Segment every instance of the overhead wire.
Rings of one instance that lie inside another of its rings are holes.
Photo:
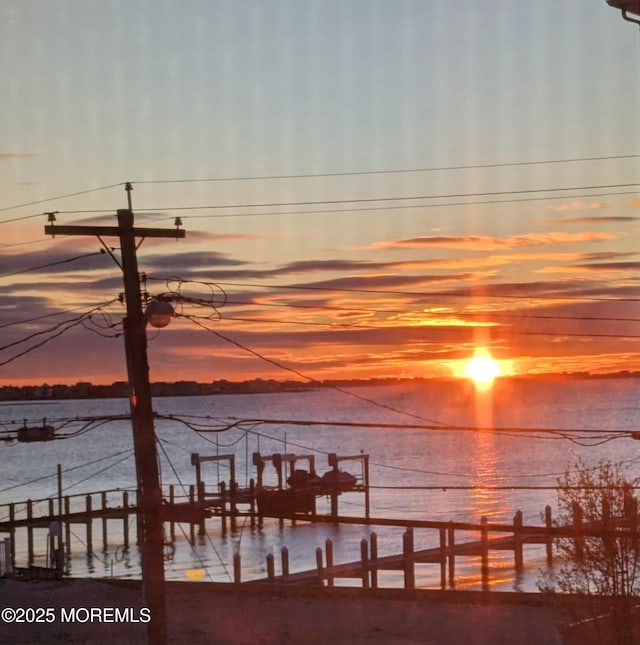
[[[625,317],[553,315],[531,313],[527,310],[517,313],[510,313],[491,311],[464,311],[454,310],[437,313],[420,311],[397,310],[380,308],[376,309],[363,307],[344,307],[333,305],[307,305],[299,303],[281,303],[229,300],[220,284],[196,281],[200,284],[211,285],[215,284],[223,293],[224,301],[216,307],[227,305],[238,305],[256,308],[269,307],[300,309],[312,311],[322,310],[355,313],[395,314],[406,316],[421,316],[419,325],[412,325],[410,319],[403,324],[410,326],[430,326],[425,323],[432,318],[437,319],[442,316],[471,318],[476,319],[480,326],[497,318],[515,319],[519,321],[527,319],[622,322],[640,322],[639,318]],[[397,324],[393,326],[355,322],[329,322],[301,320],[247,317],[222,315],[218,313],[216,320],[222,319],[243,322],[265,324],[292,324],[304,326],[325,326],[331,328],[357,328],[374,329],[397,328]],[[498,325],[494,325],[499,330],[507,331],[511,334],[590,337],[637,338],[636,335],[624,333],[583,333],[556,331],[545,332],[516,330]],[[153,276],[145,276],[149,280],[156,280],[188,282],[178,278],[161,278]],[[212,304],[202,299],[185,299],[183,301],[201,305]],[[459,326],[454,324],[434,327],[442,331],[451,331]],[[193,314],[193,318],[207,319],[211,316],[201,317]],[[394,320],[395,323],[403,323],[403,320]],[[379,293],[390,293],[380,290]]]
[[[66,491],[83,483],[105,472],[131,458],[134,453],[133,449],[129,449],[126,455],[117,461],[95,472],[93,472],[89,475],[80,480],[68,485],[63,488],[63,491]]]
[[[0,324],[0,329],[12,326],[26,324],[46,319],[52,317],[63,315],[74,312],[81,309],[85,309],[89,307],[93,310],[108,306],[119,300],[115,298],[101,303],[85,305],[80,305],[76,307],[60,311],[15,321],[8,322]]]
[[[162,440],[158,440],[157,442],[165,458],[184,493],[187,494],[187,489],[175,468],[170,458],[162,444]],[[233,579],[229,572],[225,563],[214,543],[209,535],[207,535],[208,541],[219,561],[226,575],[231,582]],[[208,568],[204,563],[197,551],[192,546],[192,551],[198,560],[201,568],[207,572],[209,579],[213,582],[211,575]],[[181,524],[179,526],[186,539],[186,534]]]
[[[571,163],[630,159],[640,157],[640,155],[631,154],[567,158],[563,159],[535,160],[520,162],[509,162],[412,168],[314,173],[295,173],[287,175],[273,175],[224,177],[142,180],[128,183],[141,185],[148,184],[173,184],[203,182],[223,182],[337,177],[344,176],[384,175],[444,171],[454,171]],[[536,189],[454,194],[450,195],[404,196],[393,198],[389,197],[351,200],[335,200],[312,202],[278,202],[266,204],[211,205],[191,207],[185,206],[137,209],[137,212],[143,212],[250,207],[262,207],[343,203],[353,203],[365,201],[392,201],[398,199],[443,199],[448,198],[518,194],[532,194],[536,192],[547,192],[583,190],[589,191],[615,188],[634,187],[639,184],[611,184],[561,188],[555,187]],[[125,185],[126,181],[118,183],[31,201],[0,208],[0,213],[25,207],[97,192]],[[41,216],[43,212],[0,221],[0,224],[21,221]],[[56,213],[95,213],[109,211],[109,209],[99,209],[56,211]],[[638,191],[625,191],[625,192],[590,194],[590,196],[607,196],[613,194],[632,194]],[[468,201],[449,205],[467,205]],[[572,196],[562,198],[578,198],[586,195]],[[543,197],[531,199],[550,199],[554,197]],[[362,210],[381,210],[380,207]],[[244,216],[254,216],[255,214],[248,213]],[[261,215],[271,215],[277,213],[265,213]],[[321,212],[337,212],[335,211],[317,211]],[[480,203],[496,203],[490,201]],[[353,211],[359,209],[347,209]]]
[[[408,315],[417,315],[436,318],[446,316],[456,316],[468,318],[510,318],[519,320],[526,319],[593,321],[614,322],[640,322],[640,318],[600,316],[582,316],[539,314],[531,313],[529,309],[516,313],[509,313],[490,310],[462,311],[455,309],[440,312],[420,311],[411,311],[396,309],[356,307],[347,307],[336,305],[306,305],[302,303],[283,303],[246,301],[227,299],[225,305],[255,307],[272,307],[308,310],[336,311],[352,313],[364,313]]]
[[[504,491],[517,490],[558,490],[558,486],[528,485],[529,486],[515,485],[493,485],[489,484],[473,485],[439,485],[417,485],[413,486],[397,485],[386,485],[382,486],[370,485],[368,488],[378,490],[435,490],[440,491],[457,490],[461,491],[470,490]],[[563,489],[572,490],[611,490],[611,486],[596,486],[598,485],[591,486],[586,485],[582,486],[572,486],[562,487]],[[636,489],[640,489],[640,486],[630,486],[629,488]]]
[[[106,460],[123,455],[125,453],[131,453],[130,449],[122,451],[81,464],[69,468],[65,468],[62,472],[63,474],[72,472],[76,470],[91,466]],[[28,481],[13,485],[0,489],[0,493],[4,493],[21,487],[28,486],[35,483],[56,477],[58,473],[54,473],[29,480]]]
[[[422,430],[435,431],[453,431],[490,432],[504,436],[535,439],[566,440],[577,445],[585,447],[595,447],[622,438],[628,438],[634,434],[630,431],[610,430],[606,429],[586,430],[551,428],[532,428],[486,427],[458,425],[440,426],[355,422],[296,420],[268,420],[246,419],[247,423],[256,424],[262,423],[266,425],[331,426],[354,428],[387,429]]]
[[[221,280],[219,284],[224,285],[268,289],[275,289],[347,293],[355,293],[379,295],[395,295],[413,297],[435,298],[439,297],[478,298],[478,293],[474,293],[469,288],[468,293],[461,290],[453,291],[421,291],[423,292],[382,289],[349,288],[337,286],[302,285],[264,284],[245,282],[240,282]],[[584,295],[571,295],[560,292],[552,294],[492,293],[482,294],[495,299],[534,300],[552,300],[612,302],[640,302],[640,298],[613,298]]]
[[[83,320],[88,314],[82,314],[81,316],[63,321],[47,329],[38,331],[30,334],[27,336],[12,342],[8,343],[3,346],[0,346],[0,352],[10,348],[29,341],[36,337],[54,332],[61,327],[70,323]]]
[[[130,182],[134,184],[157,184],[244,181],[288,179],[337,177],[345,176],[380,175],[464,170],[543,165],[611,160],[618,160],[640,158],[640,154],[630,154],[626,155],[617,155],[582,157],[546,160],[531,160],[519,162],[511,162],[424,167],[359,171],[347,171],[316,173],[302,173],[282,175],[243,176],[204,178],[169,179],[159,180],[142,180]]]
[[[227,320],[252,323],[267,324],[289,324],[303,326],[318,326],[347,329],[351,328],[362,329],[391,330],[406,327],[415,327],[427,328],[436,333],[456,333],[469,328],[473,328],[473,323],[465,326],[453,325],[445,325],[429,326],[424,324],[410,325],[370,325],[359,323],[342,323],[306,321],[266,318],[249,318],[229,316],[222,316],[221,320]],[[560,331],[550,331],[546,332],[515,330],[503,325],[495,325],[490,328],[511,335],[569,337],[592,338],[616,338],[639,339],[640,335],[625,333],[583,333]],[[482,324],[476,326],[486,328]]]
[[[80,316],[62,322],[47,330],[36,332],[23,339],[18,340],[0,348],[0,350],[4,350],[30,340],[38,336],[45,334],[49,334],[49,336],[41,341],[33,345],[7,359],[0,361],[0,367],[8,364],[32,352],[41,347],[75,327],[82,324],[83,321],[89,317],[96,311],[100,310],[100,306]]]
[[[203,433],[210,432],[218,433],[234,429],[276,442],[299,448],[306,451],[329,456],[329,451],[254,430],[260,425],[327,427],[339,427],[373,429],[404,430],[449,431],[494,432],[499,435],[530,439],[540,439],[573,440],[572,433],[577,434],[579,438],[600,441],[601,434],[610,435],[605,441],[629,437],[633,435],[633,431],[612,429],[594,429],[590,430],[578,429],[544,428],[479,428],[475,426],[455,426],[451,428],[431,425],[401,424],[326,420],[259,419],[251,418],[243,419],[231,417],[225,419],[183,414],[178,416],[172,415],[160,417],[180,422],[204,438]],[[467,478],[469,473],[454,473],[400,466],[371,461],[372,466],[395,471],[461,478]],[[513,479],[552,477],[560,476],[565,473],[553,472],[552,473],[518,474],[511,475],[503,473],[499,476],[503,479]],[[216,421],[217,427],[210,427],[210,420]],[[636,463],[638,458],[626,461]],[[198,423],[187,419],[200,419]]]
[[[640,182],[627,183],[562,187],[549,187],[517,190],[458,193],[427,194],[421,195],[402,195],[390,197],[377,197],[323,200],[293,201],[226,204],[215,204],[192,206],[160,206],[134,209],[139,213],[165,211],[213,210],[243,208],[263,208],[300,206],[376,203],[381,202],[453,199],[472,197],[483,197],[517,195],[528,195],[538,193],[556,193],[570,191],[601,190],[619,188],[627,188],[640,186]]]
[[[458,425],[449,424],[445,426],[438,424],[416,424],[377,422],[322,420],[293,419],[238,418],[229,417],[229,424],[226,429],[244,424],[310,426],[332,426],[348,428],[398,430],[423,430],[443,432],[468,431],[485,431],[499,433],[505,432],[526,434],[531,433],[556,433],[560,432],[575,433],[615,434],[622,433],[628,435],[633,431],[607,428],[589,429],[561,428],[527,427],[506,427],[467,425],[462,424]]]
[[[0,274],[0,278],[13,276],[37,271],[59,265],[66,264],[90,257],[105,255],[106,251],[104,249],[100,249],[100,251],[88,253],[62,260],[55,261],[41,265],[7,273]]]
[[[0,208],[0,212],[4,212],[12,210],[16,210],[21,208],[58,200],[84,195],[109,189],[124,185],[124,183],[118,183],[84,190],[40,199]],[[42,214],[13,218],[6,220],[0,220],[0,224],[2,224],[30,219],[37,216],[41,216]]]
[[[3,361],[0,361],[0,367],[8,364],[30,353],[43,346],[54,339],[60,336],[69,330],[81,324],[81,320],[74,323],[67,325],[62,329],[42,341],[15,355]]]
[[[36,240],[31,240],[22,242],[7,244],[0,244],[0,249],[4,250],[5,249],[20,246],[30,245],[35,244],[40,244],[49,241],[45,239],[38,239]]]
[[[539,197],[531,197],[511,199],[453,202],[432,204],[422,204],[378,207],[370,206],[359,208],[288,211],[213,214],[203,215],[185,215],[190,219],[208,219],[254,217],[319,214],[368,212],[373,211],[389,211],[413,209],[481,205],[489,205],[519,203],[537,201],[550,201],[558,199],[577,199],[587,197],[594,197],[628,195],[637,195],[639,191],[615,191],[613,192]],[[136,213],[154,213],[158,211],[167,212],[178,210],[182,211],[205,210],[211,209],[211,206],[182,206],[156,209],[148,208],[136,209]],[[87,209],[58,211],[61,214],[89,214],[104,213],[110,209]],[[173,216],[163,216],[150,216],[150,221],[156,222],[175,219]]]
[[[205,330],[233,345],[280,369],[297,375],[310,382],[319,382],[318,380],[283,364],[278,361],[271,359],[239,342],[212,329],[193,317],[184,314],[184,317]],[[348,396],[396,413],[442,425],[447,426],[446,424],[401,410],[385,404],[381,403],[335,385],[327,386]]]
[[[326,327],[332,329],[355,329],[396,330],[400,328],[427,328],[435,334],[460,333],[469,328],[473,328],[475,324],[471,323],[464,325],[450,324],[428,325],[428,317],[414,324],[409,321],[394,321],[394,324],[371,324],[355,322],[309,321],[294,319],[287,319],[264,317],[227,316],[218,313],[216,320],[224,320],[242,322],[253,324],[288,324],[298,326]],[[498,332],[502,332],[508,335],[595,338],[638,339],[640,335],[627,332],[610,333],[590,332],[572,332],[564,330],[541,331],[514,329],[509,325],[491,324],[490,328]],[[595,321],[637,322],[639,319],[627,318],[576,316],[538,316],[532,315],[531,318],[566,320]],[[193,321],[200,320],[212,320],[211,316],[176,314],[176,317],[183,317]],[[492,312],[480,313],[469,313],[460,315],[467,316],[489,318],[493,317]],[[520,320],[530,317],[526,314],[504,314],[503,317],[516,318]],[[475,326],[483,328],[487,327],[487,321],[479,320]],[[458,312],[445,312],[444,316],[457,316]],[[390,313],[385,310],[381,310],[376,313]],[[260,303],[251,306],[260,307]],[[499,312],[495,317],[500,317]]]
[[[345,171],[318,173],[295,173],[287,175],[273,175],[175,179],[147,180],[140,180],[128,183],[141,185],[146,184],[160,184],[206,182],[221,182],[289,179],[333,177],[346,176],[398,174],[443,171],[455,171],[477,169],[485,169],[539,165],[632,159],[640,157],[640,155],[623,155],[592,156],[545,160],[531,160],[520,162],[509,162],[410,168],[354,171]],[[123,186],[127,182],[120,182],[112,184],[16,204],[0,208],[0,212],[4,212],[53,201],[79,196]],[[0,221],[0,224],[20,221],[39,216],[41,213]],[[588,189],[595,189],[598,187],[588,187]],[[561,190],[575,190],[569,188]]]

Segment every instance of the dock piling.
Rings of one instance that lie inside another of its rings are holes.
[[[523,523],[523,516],[522,511],[518,510],[515,514],[513,522],[514,526],[514,563],[516,574],[521,574],[524,568],[522,533],[517,529],[522,529]]]
[[[108,538],[108,524],[106,515],[104,512],[108,506],[107,499],[107,494],[103,491],[101,494],[101,507],[103,512],[102,523],[102,532],[103,552],[107,552]]]
[[[442,590],[446,589],[446,578],[447,570],[446,572],[447,557],[446,530],[444,527],[439,529],[440,555],[440,586]]]
[[[361,551],[361,569],[362,585],[363,589],[368,589],[370,585],[369,584],[369,565],[368,548],[368,544],[367,540],[363,538],[360,543]]]
[[[404,583],[405,589],[415,589],[415,574],[413,557],[414,547],[414,534],[412,528],[407,528],[403,535],[403,550],[404,572]]]
[[[371,577],[371,588],[378,588],[378,566],[377,561],[378,557],[377,534],[373,531],[370,536],[370,555]]]
[[[223,480],[219,484],[221,504],[221,520],[222,530],[223,536],[227,531],[227,493],[226,484]]]
[[[189,522],[190,528],[190,542],[191,546],[195,546],[196,541],[195,538],[195,525],[193,521]],[[192,483],[189,487],[189,502],[192,507],[195,503],[195,487]]]
[[[233,558],[234,580],[234,584],[241,584],[241,556],[239,551],[235,551]]]
[[[71,556],[71,529],[70,522],[66,520],[65,525],[65,547],[66,557],[68,561]],[[70,500],[69,496],[64,496],[64,512],[67,517],[70,515]]]
[[[329,587],[334,587],[333,567],[334,563],[333,550],[333,542],[331,538],[327,538],[325,543],[326,557],[326,561],[327,573],[326,571],[327,585]]]
[[[322,586],[324,582],[323,563],[322,550],[319,546],[316,549],[316,559],[317,575],[318,583]]]
[[[583,519],[583,510],[577,502],[573,502],[572,506],[573,516],[573,527],[575,531],[574,539],[576,558],[581,561],[584,557],[584,536],[580,535],[580,531],[582,527]]]
[[[485,591],[489,589],[489,550],[488,527],[487,529],[488,520],[486,516],[481,517],[481,537],[480,541],[481,555],[481,567],[482,587]]]
[[[455,529],[452,521],[447,528],[447,537],[448,563],[449,585],[451,589],[455,589]]]
[[[281,556],[282,574],[285,579],[289,576],[289,553],[288,549],[285,545],[281,550]]]
[[[552,566],[553,560],[553,541],[552,536],[550,530],[553,526],[552,519],[552,512],[551,507],[547,505],[545,508],[545,525],[547,529],[546,536],[546,552],[547,564],[549,567]]]
[[[275,580],[275,572],[274,557],[272,553],[269,553],[266,558],[267,570],[267,576],[269,581],[272,582]]]
[[[256,491],[255,482],[252,477],[249,482],[249,497],[250,499],[249,504],[250,504],[249,508],[251,525],[253,526],[255,525],[255,521],[256,497]]]
[[[33,527],[33,505],[32,500],[28,499],[27,502],[27,518],[29,523],[27,529],[28,551],[28,562],[29,566],[32,566],[34,559],[34,550]]]
[[[205,500],[205,485],[204,481],[199,481],[197,485],[197,496],[198,504],[199,508],[204,508]],[[201,520],[198,525],[198,535],[201,537],[206,534],[205,520],[203,515]],[[223,518],[225,517],[225,504],[224,493],[223,495],[223,507]],[[223,519],[224,525],[226,530],[226,521]]]
[[[170,540],[172,544],[175,543],[176,539],[175,526],[175,522],[173,518],[173,513],[169,524],[170,532]],[[175,488],[172,483],[169,487],[169,503],[172,509],[175,502]]]
[[[128,520],[129,496],[128,491],[123,491],[123,500],[122,504],[123,508],[123,531],[124,549],[125,551],[129,549],[129,518]]]
[[[92,523],[92,499],[91,495],[86,495],[85,513],[87,517],[86,522],[86,539],[87,557],[91,559],[93,551],[93,546],[92,542],[93,538]]]
[[[9,520],[10,524],[9,535],[11,543],[10,546],[11,554],[10,552],[11,562],[12,568],[15,567],[15,529],[14,525],[15,521],[15,504],[10,502],[9,509]]]

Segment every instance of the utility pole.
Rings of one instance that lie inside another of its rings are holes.
[[[184,238],[185,232],[181,229],[134,228],[134,217],[131,207],[131,184],[126,183],[129,209],[117,210],[118,226],[45,225],[45,234],[57,235],[96,236],[123,271],[126,308],[126,317],[124,321],[125,350],[130,394],[130,403],[134,448],[139,491],[138,512],[141,519],[142,534],[139,538],[142,552],[142,572],[144,601],[151,614],[147,635],[149,645],[165,645],[167,639],[164,573],[164,546],[162,493],[160,485],[147,353],[146,322],[142,307],[142,299],[137,261],[137,238]],[[121,263],[101,239],[108,236],[117,236],[120,242]]]

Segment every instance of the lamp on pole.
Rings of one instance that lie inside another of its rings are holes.
[[[607,3],[612,7],[620,10],[624,20],[640,25],[640,0],[607,0]],[[634,14],[635,18],[630,16],[629,14]]]

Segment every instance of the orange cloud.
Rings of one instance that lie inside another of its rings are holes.
[[[621,272],[628,271],[637,272],[640,268],[640,262],[610,262],[606,263],[601,263],[583,264],[564,266],[550,266],[538,270],[537,273],[556,273],[560,272],[571,273],[584,273],[585,271],[600,272]]]
[[[11,160],[11,159],[26,158],[35,156],[35,153],[23,153],[9,152],[0,153],[0,160],[6,159]]]
[[[638,217],[624,216],[582,216],[584,217],[579,217],[560,219],[556,219],[544,220],[538,223],[547,225],[552,224],[554,225],[559,224],[597,224],[602,223],[604,224],[630,222],[637,221]]]
[[[586,204],[580,201],[574,201],[574,202],[552,206],[547,206],[546,209],[560,212],[567,211],[577,210],[600,209],[605,208],[607,205],[599,201]]]
[[[556,232],[542,233],[532,233],[501,238],[492,236],[424,236],[399,240],[378,242],[370,245],[369,249],[392,249],[438,247],[473,250],[505,250],[529,247],[548,246],[600,241],[618,239],[614,233],[585,231],[577,233]]]

